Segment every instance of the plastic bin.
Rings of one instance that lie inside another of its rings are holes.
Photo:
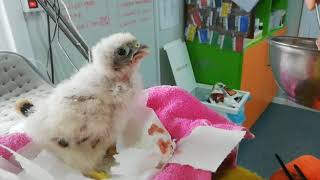
[[[200,84],[196,82],[191,64],[185,42],[180,39],[166,44],[164,48],[167,53],[170,63],[172,70],[177,86],[181,87],[189,92],[199,99],[203,104],[217,112],[232,121],[238,124],[242,124],[245,119],[244,114],[244,105],[250,97],[250,92],[241,91],[237,90],[238,93],[242,93],[243,95],[238,107],[233,108],[225,106],[221,104],[208,103],[207,100],[212,90],[212,85]]]

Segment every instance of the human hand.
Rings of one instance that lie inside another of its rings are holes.
[[[318,50],[320,50],[320,37],[318,37],[318,40],[317,38],[316,43]]]
[[[306,5],[309,10],[313,10],[315,7],[316,3],[320,3],[320,0],[305,0]]]

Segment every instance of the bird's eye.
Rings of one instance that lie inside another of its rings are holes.
[[[135,45],[136,48],[140,47],[140,43],[138,42],[136,42]]]
[[[123,56],[127,55],[128,51],[127,49],[120,47],[122,48],[119,48],[117,52],[119,54],[117,55]]]

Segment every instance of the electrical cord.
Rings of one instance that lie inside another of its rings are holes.
[[[82,40],[86,43],[84,39],[81,35],[79,31],[72,20],[72,19],[71,17],[68,9],[65,2],[63,1],[65,0],[59,0],[58,1],[59,4],[59,1],[63,4],[62,5],[66,12],[66,14],[68,18],[71,25],[76,32]]]
[[[54,29],[54,32],[53,36],[51,40],[51,44],[52,43],[55,37],[57,32],[58,25],[57,22]],[[60,19],[60,7],[58,10],[58,14],[56,15],[59,17],[55,19],[58,20]],[[57,8],[56,5],[57,0],[54,0],[54,8]]]
[[[47,73],[48,77],[53,84],[54,84],[54,73],[53,58],[52,49],[51,34],[51,28],[50,21],[49,17],[50,18],[48,14],[47,15],[47,26],[48,42],[48,47],[49,45],[48,50],[47,59],[47,63],[48,65],[48,61],[50,57],[51,71],[51,79],[48,71],[48,67],[47,69]]]
[[[50,60],[51,64],[51,68],[52,66],[51,71],[54,73],[53,56],[52,51],[52,50],[50,51],[50,46],[51,48],[52,49],[52,44],[56,36],[57,31],[58,27],[58,24],[56,23],[54,28],[54,32],[52,38],[51,35],[47,35],[50,36],[49,49],[48,47],[47,56],[46,68],[47,70],[47,75],[49,79],[53,84],[54,82],[54,74],[52,74],[51,77],[50,77],[48,69],[49,69],[49,55],[51,58]],[[51,34],[49,30],[51,30],[50,27],[50,19],[48,19],[48,13],[47,15],[47,23],[49,24],[48,29],[48,34]],[[60,9],[58,9],[58,15],[56,15],[57,19],[61,18],[60,17]],[[54,0],[54,8],[57,8],[56,4],[57,0]],[[50,78],[53,77],[53,80]]]
[[[70,23],[72,27],[79,36],[82,41],[86,43],[86,42],[82,36],[81,35],[81,34],[75,25],[74,22],[73,22],[68,9],[64,0],[57,0],[61,2],[65,10]],[[88,58],[89,62],[92,62],[92,57],[91,50],[89,47],[88,52],[89,57]]]
[[[87,61],[89,59],[89,55],[88,52],[90,51],[88,46],[83,40],[64,16],[61,16],[61,17],[58,22],[59,29],[64,33],[69,40],[76,48]],[[52,4],[51,0],[46,0],[47,4],[48,5],[46,5],[44,0],[36,0],[45,11],[56,24],[56,20],[55,17],[57,13],[58,13],[56,9],[53,8],[53,2]]]
[[[81,34],[77,28],[72,20],[72,19],[69,12],[65,2],[63,1],[65,0],[59,0],[57,1],[61,1],[62,4],[66,12],[67,16],[69,19],[69,21],[71,25],[75,31],[79,36],[81,40],[87,44],[87,43],[81,35]],[[87,49],[89,57],[88,58],[89,62],[92,62],[92,57],[91,50],[89,47],[88,51]]]
[[[63,47],[60,41],[60,28],[58,23],[56,23],[60,20],[61,16],[61,12],[60,3],[61,2],[66,12],[66,14],[70,23],[72,27],[79,35],[82,40],[83,38],[74,24],[71,18],[70,14],[66,5],[64,1],[62,0],[54,0],[53,4],[51,6],[55,11],[55,25],[53,35],[51,38],[50,25],[50,21],[48,13],[47,15],[48,31],[49,49],[48,47],[47,58],[47,64],[46,62],[47,69],[47,73],[48,77],[53,84],[54,82],[54,66],[53,62],[52,45],[57,35],[57,43],[70,63],[73,67],[74,68],[79,71],[79,70],[72,61],[70,57],[66,51],[66,48]],[[51,73],[51,77],[50,79],[49,70],[49,56],[50,58]],[[91,61],[91,52],[89,49],[89,61]],[[46,0],[45,3],[47,4],[49,0]]]
[[[67,58],[70,63],[73,67],[74,68],[78,71],[79,71],[79,70],[72,61],[66,50],[67,49],[63,47],[60,41],[60,29],[59,27],[57,34],[57,41],[59,46],[62,50],[64,54]],[[60,16],[60,4],[59,0],[57,0],[57,4],[59,9],[59,18]],[[72,21],[70,15],[68,14],[68,16],[70,17],[70,21]],[[67,9],[66,5],[64,8],[67,10]],[[58,19],[55,21],[58,22]],[[67,13],[70,13],[68,11],[67,11]]]

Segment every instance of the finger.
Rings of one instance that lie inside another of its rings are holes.
[[[320,39],[319,37],[316,41],[316,44],[318,48],[319,51],[320,49]]]
[[[313,10],[315,6],[316,0],[305,0],[306,5],[309,10]],[[319,2],[320,2],[319,0],[316,1]]]
[[[314,8],[315,7],[317,6],[315,5],[320,3],[320,0],[315,0]]]

